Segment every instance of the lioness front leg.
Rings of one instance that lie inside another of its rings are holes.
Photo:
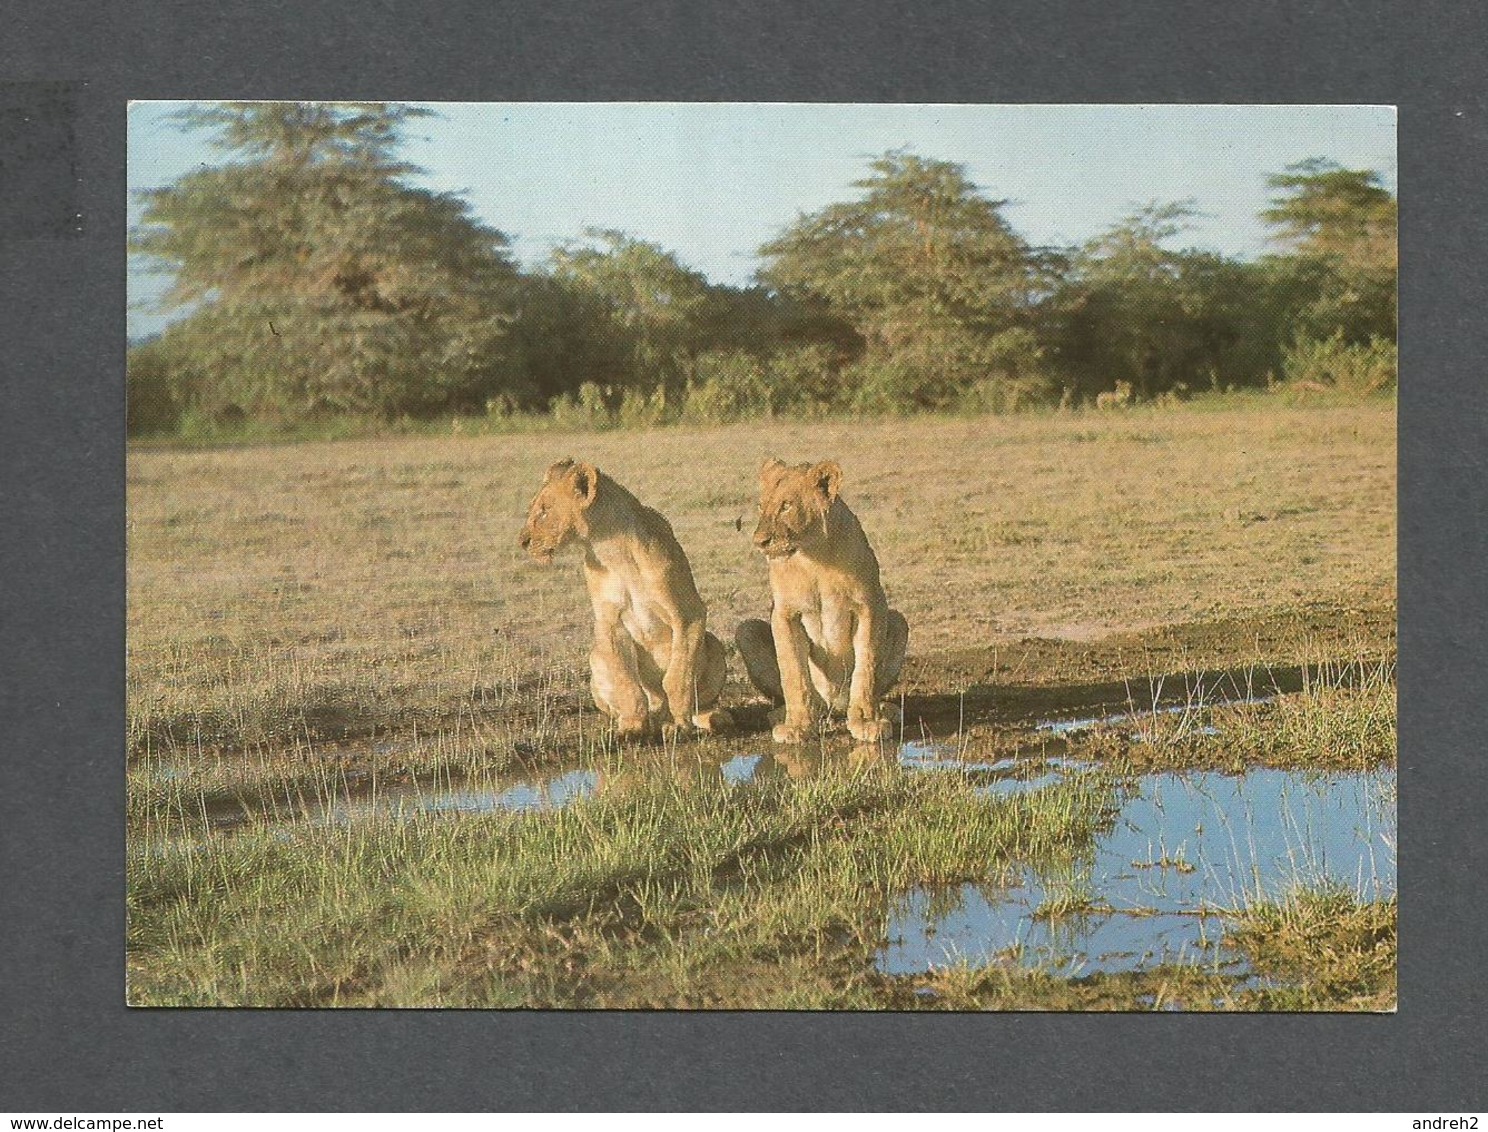
[[[684,733],[693,729],[693,717],[698,714],[698,672],[706,636],[705,622],[700,620],[687,622],[679,620],[674,627],[673,642],[666,671],[663,677],[663,689],[672,721],[666,726],[669,734]]]
[[[647,695],[636,674],[635,644],[618,624],[605,630],[597,628],[595,644],[590,656],[591,672],[591,690],[596,707],[614,721],[621,738],[633,738],[645,733],[648,722]]]
[[[879,663],[884,657],[884,644],[887,627],[885,617],[874,610],[859,616],[853,633],[854,666],[850,685],[847,724],[850,735],[859,742],[875,742],[891,737],[893,725],[878,712],[877,677]]]
[[[812,704],[814,693],[807,671],[808,646],[804,627],[799,618],[781,613],[778,609],[772,614],[771,628],[774,640],[785,710],[785,719],[773,728],[772,737],[777,743],[803,743],[810,737],[813,724]]]
[[[898,681],[907,651],[908,625],[906,618],[898,610],[890,609],[887,617],[885,637],[876,665],[874,696],[881,701]]]
[[[706,633],[699,660],[697,684],[697,707],[692,717],[692,724],[701,731],[715,734],[730,730],[733,725],[732,715],[726,710],[716,706],[722,692],[726,677],[726,659],[724,647],[721,641],[711,633]]]

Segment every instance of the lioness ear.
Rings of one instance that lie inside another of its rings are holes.
[[[593,504],[598,492],[599,470],[594,465],[583,462],[574,462],[570,472],[570,478],[576,494],[579,498],[582,507],[586,508]]]
[[[830,503],[837,499],[840,489],[842,474],[840,467],[836,462],[831,460],[818,463],[813,469],[813,475],[817,482],[819,489]]]
[[[571,456],[566,458],[551,465],[547,470],[544,477],[544,483],[549,483],[564,475],[573,467],[575,462]]]
[[[769,458],[762,463],[760,470],[760,480],[762,484],[769,485],[776,481],[787,468],[786,464],[776,458]]]

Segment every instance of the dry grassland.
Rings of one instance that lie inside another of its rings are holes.
[[[1394,908],[1327,892],[1251,909],[1237,921],[1264,970],[1291,971],[1273,993],[1191,966],[1073,980],[1011,961],[894,978],[876,968],[896,894],[994,882],[1008,870],[1073,876],[1117,818],[1124,776],[1151,767],[1374,769],[1394,759],[1395,417],[1392,405],[1146,410],[1047,417],[736,425],[703,429],[342,441],[216,451],[132,451],[128,459],[129,996],[137,1004],[1055,1009],[1382,1009],[1394,1003]],[[568,454],[595,462],[672,520],[721,638],[769,607],[765,563],[750,547],[758,464],[766,457],[839,460],[847,498],[877,548],[890,598],[912,624],[903,691],[906,738],[950,739],[966,757],[1037,739],[1036,774],[1057,741],[1028,726],[1047,714],[1101,716],[1147,694],[1185,699],[1260,677],[1287,695],[1272,703],[1150,713],[1116,735],[1095,731],[1076,753],[1099,768],[1022,796],[988,798],[976,773],[903,773],[893,751],[848,749],[846,740],[772,751],[734,656],[724,704],[742,708],[742,736],[616,749],[588,696],[589,608],[574,555],[544,569],[520,552],[516,536],[545,467]],[[560,773],[593,775],[593,799],[535,814],[480,812],[403,818],[357,809],[388,790],[499,792]],[[743,755],[756,761],[749,789],[729,787],[719,768]]]
[[[1311,410],[1194,412],[797,425],[766,423],[649,432],[338,442],[202,452],[133,452],[128,459],[128,629],[131,742],[206,745],[335,738],[501,717],[502,708],[572,713],[583,708],[589,615],[577,561],[571,555],[546,570],[524,558],[514,538],[544,468],[566,454],[592,460],[669,518],[689,555],[715,631],[728,642],[738,621],[769,609],[764,562],[749,546],[758,465],[764,457],[840,460],[845,494],[875,544],[890,597],[912,624],[910,677],[935,682],[934,657],[1037,637],[1089,642],[1160,625],[1346,618],[1349,610],[1392,611],[1395,592],[1395,418],[1392,405]]]

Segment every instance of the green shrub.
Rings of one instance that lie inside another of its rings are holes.
[[[1052,380],[1042,375],[1019,378],[983,378],[972,384],[958,400],[956,407],[962,412],[977,414],[1007,414],[1048,406],[1055,403]]]
[[[766,363],[756,356],[740,351],[715,351],[701,355],[694,363],[693,378],[688,384],[682,415],[684,421],[696,423],[725,423],[746,419],[770,418],[775,414],[774,392]]]
[[[178,374],[157,341],[137,346],[129,350],[126,365],[126,429],[129,436],[168,433],[178,428],[185,405],[184,390],[180,387]]]
[[[765,364],[765,379],[770,391],[772,411],[779,413],[788,409],[797,414],[817,415],[835,408],[845,407],[850,401],[850,390],[846,385],[846,357],[840,348],[821,343],[783,349],[772,355]]]
[[[615,421],[606,400],[606,390],[594,383],[586,382],[573,394],[555,398],[551,406],[551,414],[554,425],[560,429],[578,431],[608,429],[614,427]]]
[[[1055,401],[1055,384],[1043,367],[1043,354],[1033,334],[1025,328],[1012,328],[985,339],[963,332],[927,333],[923,339],[869,355],[849,369],[849,376],[855,385],[854,406],[869,411],[905,411],[963,409],[981,412],[1009,412]]]
[[[616,414],[616,421],[620,428],[631,429],[652,427],[667,423],[667,407],[665,389],[659,386],[649,392],[638,389],[626,389]]]
[[[1398,348],[1395,342],[1376,337],[1365,343],[1347,343],[1340,329],[1327,339],[1301,339],[1285,352],[1283,363],[1283,380],[1294,385],[1316,385],[1360,395],[1394,391],[1398,378]]]

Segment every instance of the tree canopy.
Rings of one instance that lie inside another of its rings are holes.
[[[1044,285],[1033,251],[1016,235],[1000,213],[1006,202],[986,199],[958,164],[894,150],[870,162],[871,175],[854,185],[865,193],[857,200],[834,204],[805,216],[759,250],[766,263],[760,278],[785,293],[800,296],[844,317],[866,342],[865,366],[858,371],[860,400],[892,399],[923,405],[947,404],[960,386],[988,378],[1015,380],[1034,363],[1027,327],[1029,314]]]
[[[423,112],[378,104],[225,103],[181,115],[183,128],[215,130],[215,143],[231,160],[189,173],[172,185],[144,192],[144,215],[130,246],[164,264],[175,276],[166,304],[194,306],[193,314],[165,332],[157,350],[178,359],[183,396],[212,412],[230,406],[245,412],[291,418],[319,412],[419,413],[521,384],[501,349],[516,282],[505,235],[476,221],[460,197],[412,186],[403,179],[416,170],[392,158],[403,125]]]
[[[589,229],[584,240],[555,250],[552,260],[554,279],[594,301],[604,320],[598,332],[609,337],[626,356],[622,369],[615,374],[614,385],[660,387],[675,399],[685,382],[687,363],[702,347],[703,318],[712,292],[706,277],[681,265],[675,256],[653,243],[637,240],[615,230]]]
[[[149,192],[130,247],[173,274],[166,302],[187,315],[129,353],[130,430],[172,430],[183,418],[284,423],[335,415],[386,418],[489,411],[551,411],[578,428],[618,421],[707,420],[776,413],[957,408],[1000,411],[1041,403],[1087,401],[1124,380],[1140,398],[1297,378],[1373,390],[1394,386],[1396,200],[1378,175],[1315,158],[1270,176],[1273,254],[1249,261],[1181,245],[1196,214],[1193,201],[1146,203],[1079,247],[1031,247],[1004,218],[1007,202],[984,193],[961,165],[896,149],[870,160],[853,197],[800,216],[761,248],[757,282],[743,288],[714,284],[662,246],[610,228],[590,228],[526,271],[513,264],[508,236],[475,217],[463,197],[419,186],[419,170],[399,158],[405,130],[426,112],[383,103],[231,103],[191,109],[178,117],[183,129],[207,131],[225,159]]]
[[[1299,309],[1298,332],[1303,335],[1324,338],[1336,333],[1348,341],[1362,342],[1375,337],[1392,341],[1396,338],[1398,253],[1397,246],[1398,202],[1374,171],[1348,169],[1322,158],[1296,163],[1267,180],[1275,195],[1262,217],[1272,228],[1272,240],[1293,259],[1296,270],[1306,278],[1313,298]]]
[[[1075,251],[1052,307],[1058,354],[1071,387],[1089,395],[1125,380],[1142,399],[1175,390],[1216,385],[1222,373],[1227,381],[1245,380],[1231,350],[1241,336],[1236,321],[1240,307],[1262,300],[1257,279],[1245,267],[1208,252],[1172,249],[1168,244],[1185,231],[1197,213],[1193,202],[1149,202]]]

